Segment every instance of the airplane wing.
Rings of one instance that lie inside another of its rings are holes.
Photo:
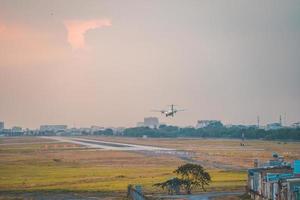
[[[174,110],[175,112],[179,112],[187,110],[185,109],[181,109],[177,110]]]
[[[168,111],[162,110],[152,110],[152,112],[159,112],[163,114],[167,112]]]

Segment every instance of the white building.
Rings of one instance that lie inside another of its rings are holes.
[[[297,123],[294,123],[290,126],[293,128],[300,128],[300,122],[295,122]]]
[[[40,127],[40,131],[51,131],[55,132],[60,131],[65,131],[67,129],[67,125],[41,125]]]
[[[281,123],[269,123],[271,124],[267,124],[265,128],[265,130],[275,130],[283,128],[282,127]]]
[[[112,129],[114,135],[123,135],[124,131],[126,128],[127,127],[109,127],[106,129]]]
[[[198,120],[196,126],[197,129],[204,128],[210,126],[211,126],[218,125],[216,126],[222,125],[221,121],[217,120]]]
[[[159,122],[158,118],[154,117],[146,117],[148,118],[144,118],[144,124],[146,127],[153,128],[158,128],[159,126]]]
[[[11,130],[13,130],[11,131],[15,133],[22,132],[22,127],[15,126],[14,127],[13,126]]]
[[[159,128],[159,124],[160,126],[158,118],[154,117],[146,117],[145,119],[144,117],[144,122],[139,122],[137,123],[137,127],[144,127],[155,128]]]
[[[91,129],[92,134],[94,132],[101,131],[105,130],[105,127],[97,126],[93,125],[92,124]]]

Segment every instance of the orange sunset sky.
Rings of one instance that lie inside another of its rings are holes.
[[[244,124],[255,124],[258,114],[262,124],[278,121],[280,113],[284,118],[284,122],[289,123],[300,121],[300,5],[298,1],[261,0],[249,1],[180,0],[148,1],[141,0],[111,1],[57,0],[46,1],[30,0],[0,0],[0,121],[4,121],[7,128],[16,125],[24,127],[37,128],[41,124],[65,124],[78,127],[87,127],[91,125],[108,126],[133,126],[147,116],[157,116],[163,122],[182,126],[194,125],[198,119],[218,119],[225,123]],[[176,104],[187,111],[178,114],[175,118],[167,119],[150,110],[164,108],[169,104]]]

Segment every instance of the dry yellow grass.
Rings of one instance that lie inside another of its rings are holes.
[[[157,146],[173,148],[180,150],[189,151],[194,153],[193,159],[203,162],[204,165],[209,168],[215,168],[219,165],[220,167],[225,166],[236,168],[246,169],[253,166],[253,160],[258,159],[262,162],[268,161],[271,157],[273,152],[276,152],[284,156],[287,161],[291,161],[296,159],[300,159],[300,142],[282,142],[274,141],[252,140],[245,141],[245,146],[240,146],[241,140],[221,139],[181,138],[180,139],[158,138],[150,138],[146,139],[138,138],[109,137],[94,137],[95,139],[136,144],[153,145]]]
[[[52,140],[30,137],[26,138],[0,138],[0,144],[9,143],[12,145],[0,145],[0,191],[16,191],[20,190],[29,191],[55,191],[59,190],[70,191],[92,191],[125,193],[128,184],[142,184],[147,192],[162,192],[157,188],[153,187],[153,184],[165,180],[174,176],[172,171],[185,162],[192,161],[198,161],[210,170],[213,180],[209,188],[211,190],[237,190],[243,188],[246,183],[246,171],[237,169],[245,169],[252,166],[253,159],[258,158],[262,160],[266,160],[270,158],[272,152],[275,151],[286,156],[289,160],[299,158],[299,143],[282,143],[262,141],[247,141],[245,147],[240,147],[240,140],[178,139],[143,139],[116,137],[93,137],[102,140],[124,142],[175,148],[181,150],[190,152],[192,156],[187,160],[183,160],[175,155],[159,154],[144,154],[140,152],[111,151],[90,149],[86,149],[78,145],[63,143],[56,143]],[[17,143],[28,143],[26,144],[15,144]]]

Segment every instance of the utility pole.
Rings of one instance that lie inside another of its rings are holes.
[[[282,126],[282,118],[280,114],[279,121],[280,126]]]

